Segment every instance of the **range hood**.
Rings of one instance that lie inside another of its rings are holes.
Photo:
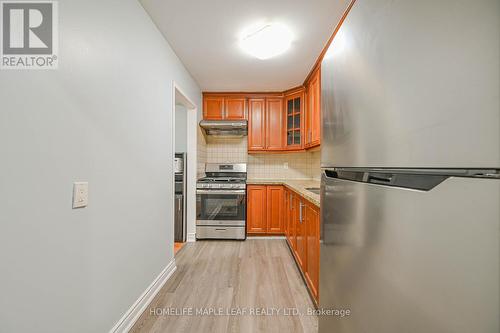
[[[213,121],[209,120],[201,120],[199,126],[205,131],[206,135],[215,136],[224,136],[239,137],[246,136],[248,131],[248,126],[246,120],[231,121],[232,120],[217,120]]]

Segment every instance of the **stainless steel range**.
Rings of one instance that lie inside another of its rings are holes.
[[[197,206],[196,239],[235,239],[242,240],[246,239],[246,185],[247,171],[246,164],[206,164],[205,169],[206,177],[197,181]]]

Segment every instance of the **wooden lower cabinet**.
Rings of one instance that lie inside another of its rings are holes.
[[[307,247],[305,215],[305,206],[303,200],[299,197],[295,197],[294,200],[296,200],[295,207],[296,205],[295,218],[295,224],[296,246],[295,251],[297,260],[299,264],[303,271],[305,271],[307,267],[307,255],[306,251]]]
[[[252,234],[265,234],[267,231],[267,190],[266,186],[256,185],[247,185],[247,233]]]
[[[307,282],[314,297],[318,300],[319,276],[319,253],[320,249],[319,228],[320,221],[319,210],[314,206],[308,203],[305,205],[306,212],[305,214],[307,254],[306,253],[307,258],[306,262],[307,266],[305,271],[305,275]]]
[[[273,235],[280,235],[284,234],[284,210],[283,206],[284,194],[284,188],[280,185],[276,186],[256,185],[247,185],[247,233],[250,234]]]
[[[284,229],[283,216],[284,218],[283,210],[284,190],[283,186],[267,186],[267,234],[284,234]]]
[[[284,214],[287,225],[286,230],[286,239],[297,263],[302,272],[312,296],[318,305],[319,300],[319,263],[320,245],[319,241],[320,215],[320,211],[317,206],[309,202],[293,191],[287,191],[288,199]]]
[[[285,211],[285,215],[287,218],[287,220],[286,237],[289,243],[292,247],[293,249],[296,248],[295,219],[295,210],[296,200],[294,200],[295,195],[293,191],[288,191],[288,195],[287,193],[288,199],[288,207]]]

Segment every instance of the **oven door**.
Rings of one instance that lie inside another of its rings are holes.
[[[245,226],[246,214],[246,190],[197,190],[197,225],[220,225]]]

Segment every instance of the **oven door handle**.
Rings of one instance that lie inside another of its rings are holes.
[[[213,194],[232,195],[237,195],[246,194],[246,191],[244,190],[198,190],[197,189],[196,194]]]

